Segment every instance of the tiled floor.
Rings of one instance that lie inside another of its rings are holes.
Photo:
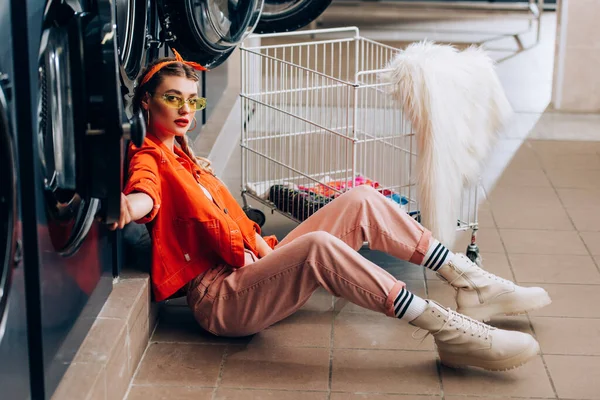
[[[553,304],[528,316],[497,318],[492,323],[496,326],[533,333],[541,344],[541,355],[521,368],[509,372],[493,373],[472,369],[452,370],[439,365],[432,338],[428,337],[421,343],[411,337],[414,329],[407,324],[361,309],[320,289],[301,311],[256,336],[239,339],[216,338],[202,331],[183,302],[173,301],[162,308],[160,320],[130,388],[127,400],[154,399],[235,400],[239,399],[308,400],[384,400],[548,398],[553,399],[600,399],[600,288],[600,142],[566,141],[535,141],[531,137],[556,137],[556,116],[542,121],[549,94],[547,89],[538,92],[534,103],[520,97],[519,76],[512,80],[505,70],[504,82],[520,119],[510,128],[494,154],[484,182],[488,195],[481,208],[479,240],[486,270],[525,285],[543,285],[553,297]],[[416,293],[454,307],[453,290],[422,269],[366,249],[363,254],[402,280]],[[294,225],[281,217],[267,213],[266,232],[283,236]],[[581,138],[583,118],[570,116],[568,122],[559,123],[561,135]],[[230,161],[225,180],[235,194],[239,184],[239,152]],[[462,235],[456,249],[463,251],[469,238]]]
[[[600,173],[600,142],[527,141],[523,145],[481,209],[480,243],[486,269],[524,285],[543,285],[553,297],[553,304],[528,316],[493,319],[493,325],[533,333],[541,344],[542,354],[523,368],[504,373],[490,373],[473,369],[455,371],[439,365],[431,337],[421,343],[411,338],[413,327],[357,307],[320,290],[300,312],[261,333],[249,338],[227,339],[213,337],[199,328],[183,302],[173,302],[162,309],[160,321],[131,387],[128,399],[333,399],[470,399],[529,398],[600,399],[600,310],[595,305],[600,303],[600,188],[595,180],[580,178]],[[416,293],[454,307],[453,290],[419,267],[400,262],[380,253],[364,250],[363,254],[408,284],[409,288]],[[457,249],[463,251],[467,236],[458,241]],[[581,179],[565,179],[571,175]],[[279,221],[283,231],[286,223]],[[587,159],[585,164],[576,161]]]

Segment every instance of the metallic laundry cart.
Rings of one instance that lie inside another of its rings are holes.
[[[338,28],[254,36],[241,47],[242,77],[241,99],[242,194],[247,215],[261,225],[266,221],[262,211],[247,206],[248,196],[298,222],[302,221],[346,191],[358,185],[370,185],[418,220],[420,216],[416,174],[417,146],[413,130],[398,104],[388,95],[389,86],[378,79],[387,64],[399,50],[360,36],[358,28]],[[473,230],[472,238],[467,253],[474,261],[478,256],[476,237],[477,228],[478,186],[465,189],[459,212],[457,230]]]

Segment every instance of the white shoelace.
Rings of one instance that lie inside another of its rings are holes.
[[[490,338],[491,332],[494,328],[482,322],[473,319],[467,316],[458,313],[448,308],[446,308],[448,315],[442,328],[435,332],[427,331],[421,328],[414,331],[412,335],[413,339],[420,339],[421,344],[425,339],[425,338],[431,334],[436,334],[447,328],[454,328],[459,331],[461,331],[465,334],[471,334],[471,336],[483,337],[486,341]],[[424,336],[420,337],[415,336],[419,331],[424,331],[428,332]],[[438,313],[438,317],[442,316]]]

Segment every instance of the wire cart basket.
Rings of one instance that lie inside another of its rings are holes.
[[[387,84],[379,81],[378,77],[399,50],[360,36],[358,28],[350,27],[251,36],[252,40],[261,42],[257,47],[241,46],[242,168],[242,197],[247,215],[261,226],[265,221],[265,216],[260,210],[248,207],[247,196],[296,221],[301,222],[346,191],[358,185],[369,184],[419,221],[420,216],[415,177],[417,146],[412,128],[399,106],[387,93]],[[479,252],[476,242],[477,224],[478,186],[465,190],[457,224],[457,230],[472,230],[471,242],[466,254],[475,262]]]

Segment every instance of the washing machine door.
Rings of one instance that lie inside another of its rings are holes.
[[[16,212],[16,195],[17,191],[16,174],[17,169],[12,129],[9,117],[10,113],[5,91],[7,80],[4,75],[0,73],[0,188],[0,343],[5,332],[9,291],[13,269],[18,261],[17,244],[15,232]]]
[[[137,143],[142,143],[144,130],[143,120],[140,116],[124,123],[116,41],[114,8],[110,0],[89,1],[90,8],[84,12],[63,1],[53,0],[46,7],[38,66],[39,80],[38,125],[38,140],[48,224],[54,247],[58,253],[67,256],[78,250],[96,218],[111,223],[118,220],[120,212],[120,199],[122,187],[122,139],[132,138]]]
[[[170,47],[174,48],[186,59],[197,62],[210,69],[223,63],[239,43],[252,33],[259,19],[264,0],[157,0],[159,14],[163,31],[163,39]]]
[[[260,19],[255,30],[258,33],[269,33],[295,31],[307,25],[321,15],[333,0],[265,0]]]
[[[148,48],[151,35],[148,31],[151,7],[150,0],[114,0],[116,23],[117,47],[120,64],[120,75],[123,88],[128,93],[132,93],[136,79],[141,71],[147,63],[148,59]]]

